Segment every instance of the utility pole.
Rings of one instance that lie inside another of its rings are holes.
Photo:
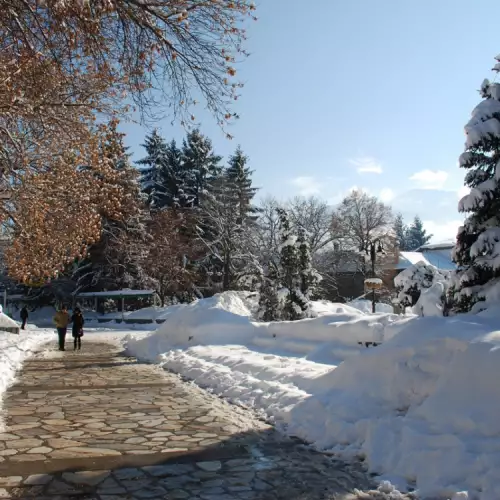
[[[380,288],[381,282],[376,284],[377,279],[375,270],[376,258],[377,253],[383,253],[384,251],[382,247],[381,240],[378,238],[366,241],[364,248],[365,252],[370,256],[371,266],[371,276],[369,280],[365,280],[365,284],[372,290],[372,313],[376,313],[376,288]]]

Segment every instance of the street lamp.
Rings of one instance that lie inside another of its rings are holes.
[[[371,277],[372,278],[365,280],[365,286],[372,290],[372,313],[376,313],[376,289],[380,289],[382,285],[382,281],[376,277],[375,269],[376,257],[377,253],[381,254],[384,253],[382,242],[380,238],[376,238],[372,240],[368,240],[361,246],[360,250],[366,252],[366,254],[370,256],[371,266]]]

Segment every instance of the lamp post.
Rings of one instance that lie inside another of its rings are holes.
[[[368,256],[369,254],[371,265],[371,280],[365,280],[365,284],[371,288],[372,292],[372,313],[376,313],[376,289],[380,288],[381,284],[376,278],[375,268],[376,258],[377,253],[384,253],[383,247],[380,238],[376,238],[372,240],[368,239],[360,249],[365,251]]]

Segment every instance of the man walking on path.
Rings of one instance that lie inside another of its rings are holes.
[[[28,318],[28,311],[25,305],[23,307],[20,312],[20,317],[22,321],[21,329],[23,329],[24,331]]]
[[[66,306],[63,305],[56,313],[53,319],[57,329],[58,334],[59,346],[59,351],[65,351],[65,339],[67,331],[67,327],[70,321],[70,317],[68,312]]]

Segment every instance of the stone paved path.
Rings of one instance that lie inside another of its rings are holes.
[[[87,342],[81,352],[41,354],[26,363],[16,385],[9,390],[5,403],[5,432],[0,435],[0,498],[35,498],[39,500],[86,499],[104,500],[129,499],[275,500],[348,499],[354,488],[368,488],[370,483],[360,466],[336,461],[307,449],[298,442],[283,436],[242,409],[230,405],[160,369],[120,355],[113,345]]]

